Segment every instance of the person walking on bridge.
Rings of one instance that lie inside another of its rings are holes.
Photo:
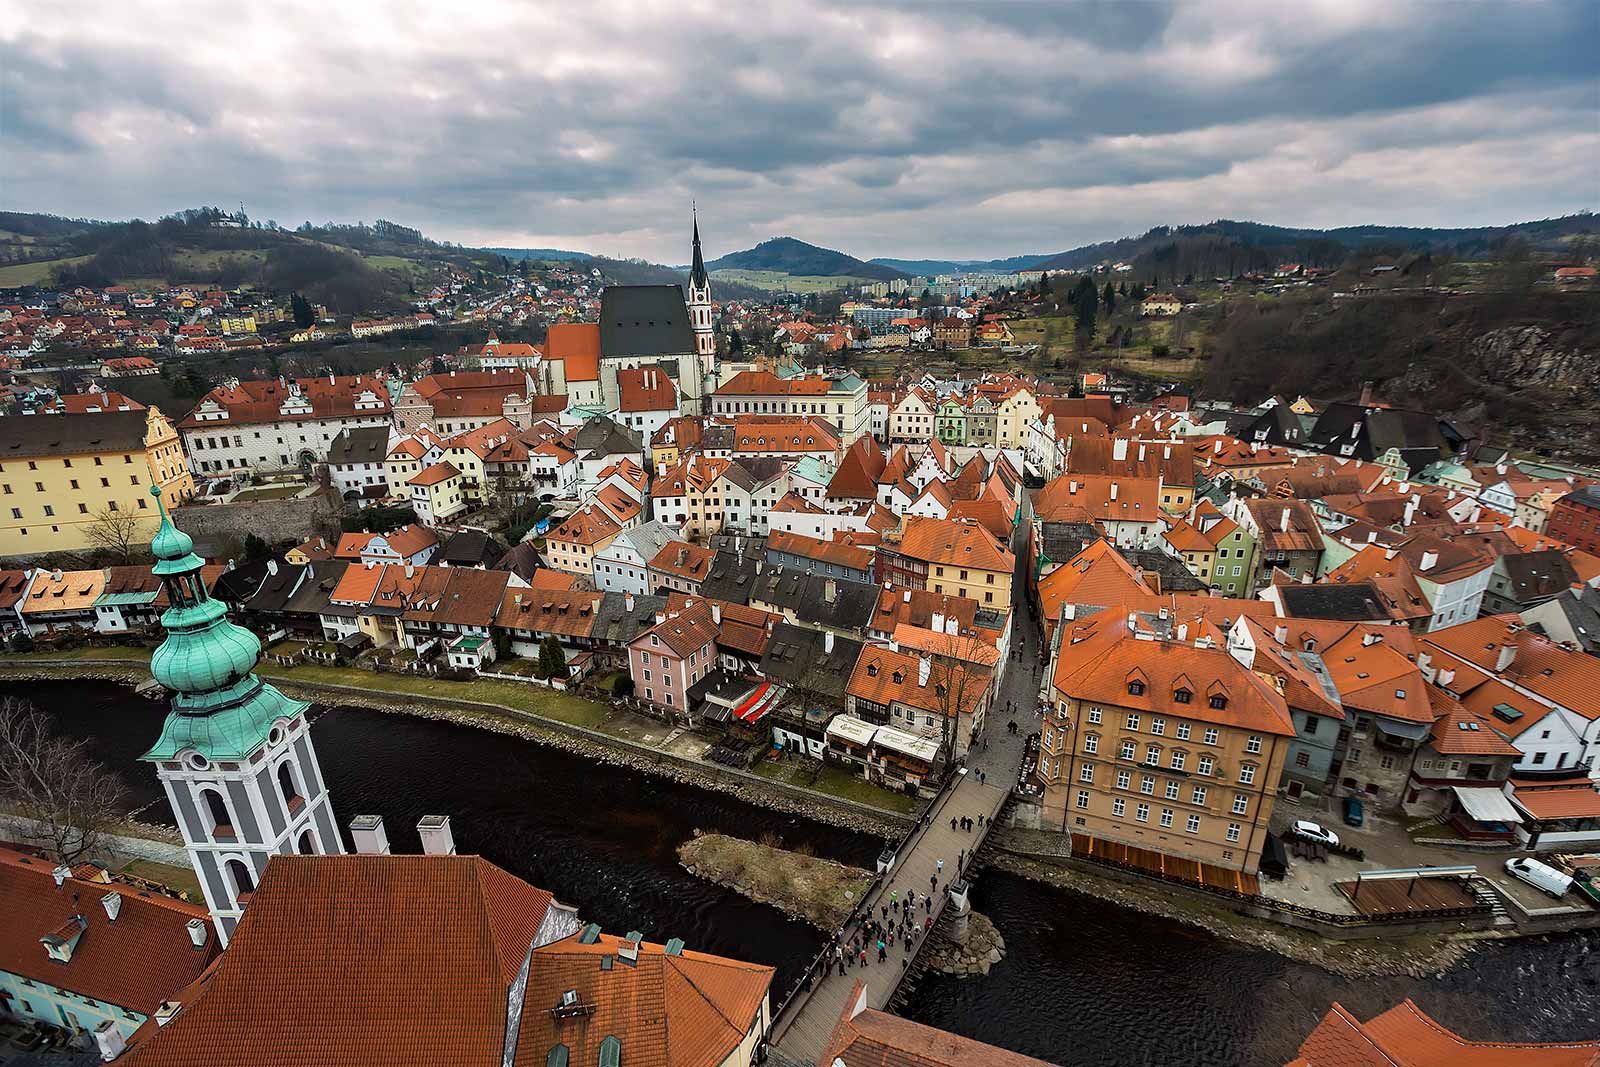
[[[936,860],[936,873],[942,874],[944,866],[944,861],[942,857]]]

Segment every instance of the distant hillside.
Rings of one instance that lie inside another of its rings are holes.
[[[924,277],[944,274],[967,273],[1012,273],[1017,271],[1034,269],[1040,264],[1051,258],[1053,254],[1022,255],[993,260],[912,260],[877,257],[867,261],[872,264],[884,265],[915,277]]]
[[[529,248],[487,247],[484,251],[500,255],[512,260],[570,261],[593,258],[591,253],[549,248]]]
[[[1370,225],[1324,230],[1284,227],[1245,221],[1221,220],[1203,225],[1155,228],[1142,235],[1089,245],[1054,255],[1037,264],[1039,269],[1074,271],[1109,262],[1130,263],[1138,274],[1153,274],[1163,280],[1176,276],[1205,277],[1268,270],[1283,262],[1330,268],[1340,266],[1352,252],[1401,254],[1410,251],[1427,251],[1469,258],[1488,255],[1515,237],[1535,249],[1554,251],[1575,235],[1600,233],[1600,219],[1588,212],[1572,216],[1493,227],[1444,229]]]
[[[706,264],[708,271],[729,270],[769,271],[799,276],[848,277],[888,280],[907,277],[905,273],[893,267],[865,262],[837,251],[812,245],[790,237],[780,237],[767,240],[750,249],[725,255]]]

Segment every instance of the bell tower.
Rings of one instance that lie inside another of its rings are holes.
[[[161,736],[141,758],[156,765],[221,940],[226,945],[271,855],[288,853],[337,854],[343,849],[311,741],[305,702],[290,699],[252,673],[262,648],[256,635],[226,619],[226,606],[208,595],[191,537],[176,528],[160,499],[160,487],[152,487],[163,520],[151,546],[169,606],[160,619],[167,636],[151,657],[152,675],[173,695]]]
[[[703,395],[709,396],[716,386],[716,347],[709,277],[704,264],[696,212],[692,227],[692,265],[689,278],[687,306],[690,325],[694,336],[700,372],[707,383]]]

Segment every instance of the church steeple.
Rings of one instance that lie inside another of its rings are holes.
[[[709,396],[716,384],[716,346],[709,276],[704,264],[696,210],[692,210],[692,262],[688,288],[687,310],[696,345],[696,351],[705,383],[703,395]]]
[[[262,651],[258,637],[227,619],[226,606],[209,596],[191,537],[176,528],[160,499],[160,487],[153,487],[162,522],[150,546],[169,606],[160,618],[167,635],[150,660],[153,677],[173,694],[161,736],[141,758],[156,764],[222,940],[227,942],[270,856],[276,852],[338,853],[343,851],[304,717],[309,704],[291,699],[252,673]]]

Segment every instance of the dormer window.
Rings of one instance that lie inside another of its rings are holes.
[[[879,672],[879,666],[875,663],[870,663],[867,668],[867,675],[870,677],[876,677]]]
[[[904,680],[904,673],[899,670],[895,670],[892,675],[892,681],[897,685],[902,684]]]
[[[1209,704],[1210,708],[1219,710],[1227,708],[1227,697],[1221,694],[1215,694],[1209,697]]]
[[[1179,688],[1174,691],[1173,696],[1174,703],[1185,704],[1190,703],[1192,694],[1190,690],[1183,688]]]
[[[1137,679],[1128,681],[1128,694],[1137,696],[1143,695],[1145,691],[1145,686],[1143,682]]]

